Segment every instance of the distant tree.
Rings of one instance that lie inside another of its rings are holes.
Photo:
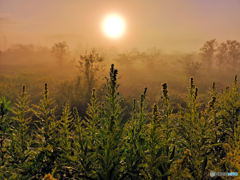
[[[227,41],[220,44],[217,49],[217,56],[216,54],[218,64],[221,65],[227,65],[227,64],[233,67],[238,67],[236,66],[240,64],[240,43],[238,41],[234,40],[227,40]]]
[[[101,63],[103,62],[103,57],[94,49],[92,49],[89,53],[88,51],[85,55],[81,55],[80,58],[80,60],[78,62],[78,66],[77,66],[80,72],[81,73],[83,74],[85,81],[84,81],[86,89],[86,96],[89,100],[91,93],[91,91],[96,84],[97,77],[97,73],[102,69]]]
[[[56,58],[57,59],[57,63],[61,66],[62,66],[65,60],[67,54],[69,50],[69,48],[67,44],[65,43],[67,42],[58,42],[60,43],[55,43],[53,47],[52,48],[52,52]]]
[[[215,39],[208,41],[205,42],[203,46],[200,50],[200,56],[201,54],[203,64],[204,64],[208,67],[210,68],[213,64],[214,59],[214,55],[216,51],[217,43]]]

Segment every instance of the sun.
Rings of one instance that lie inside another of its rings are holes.
[[[102,23],[102,29],[105,34],[106,35],[111,38],[113,38],[115,39],[120,37],[125,33],[126,25],[124,20],[120,15],[114,14],[110,14],[105,17]]]

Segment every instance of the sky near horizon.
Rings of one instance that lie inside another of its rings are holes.
[[[146,48],[157,47],[165,51],[191,51],[198,50],[205,41],[216,38],[219,41],[230,40],[240,40],[240,0],[0,0],[0,47],[21,43],[30,44],[49,45],[59,41],[65,41],[75,46],[105,47],[134,48]],[[117,40],[110,39],[103,35],[100,25],[104,17],[111,13],[118,13],[126,20],[126,31],[125,35]]]

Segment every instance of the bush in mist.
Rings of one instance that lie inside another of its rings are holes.
[[[213,65],[221,67],[227,66],[227,68],[231,68],[235,70],[238,66],[239,68],[240,58],[240,44],[238,41],[234,40],[230,40],[224,41],[226,42],[219,43],[215,40],[210,40],[205,43],[201,49],[200,49],[203,63],[209,67],[210,69]]]
[[[53,47],[52,48],[52,52],[55,57],[56,57],[57,61],[57,63],[60,65],[58,66],[62,66],[65,63],[66,59],[67,56],[69,52],[69,48],[67,44],[65,43],[67,42],[58,42],[60,43],[55,43]]]
[[[214,64],[214,56],[216,51],[217,45],[217,43],[215,39],[208,41],[204,43],[203,47],[200,49],[200,53],[202,60],[203,64],[207,66],[207,68],[211,68]]]
[[[143,51],[135,49],[124,52],[113,52],[105,49],[101,51],[89,50],[84,53],[82,49],[78,50],[82,52],[74,52],[66,43],[62,42],[57,43],[51,48],[28,45],[17,45],[1,52],[0,95],[8,97],[10,100],[14,100],[19,92],[20,87],[24,84],[28,87],[33,103],[37,103],[40,98],[40,87],[46,82],[51,84],[50,89],[54,98],[56,99],[57,103],[63,105],[67,100],[72,102],[71,107],[75,106],[79,107],[80,114],[84,114],[90,98],[92,87],[97,89],[99,95],[103,94],[102,89],[104,76],[106,72],[104,70],[107,64],[114,63],[118,65],[119,69],[122,73],[119,79],[121,86],[119,90],[123,95],[136,98],[140,95],[143,88],[148,86],[148,99],[153,103],[155,99],[160,99],[159,88],[162,82],[167,82],[169,89],[171,89],[169,96],[171,97],[170,103],[172,104],[183,103],[186,82],[190,76],[195,78],[196,82],[200,85],[199,94],[201,100],[206,102],[208,88],[212,81],[216,81],[220,90],[230,83],[232,75],[239,73],[239,42],[233,41],[218,42],[215,40],[210,40],[205,43],[199,51],[191,53],[165,53],[156,48],[154,48]],[[58,115],[60,115],[60,107],[57,108]],[[60,60],[65,65],[60,67]],[[11,94],[8,93],[11,88]],[[76,61],[68,61],[74,59]]]
[[[86,88],[86,95],[89,99],[91,93],[91,89],[93,89],[96,85],[97,87],[97,83],[100,78],[98,77],[100,72],[103,70],[103,64],[102,64],[104,60],[102,56],[94,49],[93,49],[88,53],[87,53],[84,55],[80,55],[80,60],[78,61],[78,65],[77,67],[79,71],[82,76],[84,81],[84,85]]]

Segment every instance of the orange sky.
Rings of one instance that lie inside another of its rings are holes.
[[[55,42],[60,41],[66,41],[73,46],[104,47],[113,46],[119,48],[150,48],[154,46],[166,51],[181,51],[198,50],[204,41],[215,38],[220,41],[230,39],[240,40],[240,0],[0,0],[0,49],[15,43],[30,43],[44,45],[51,45]],[[126,35],[117,40],[110,39],[103,35],[100,27],[103,17],[111,12],[120,14],[125,18],[127,25]]]

